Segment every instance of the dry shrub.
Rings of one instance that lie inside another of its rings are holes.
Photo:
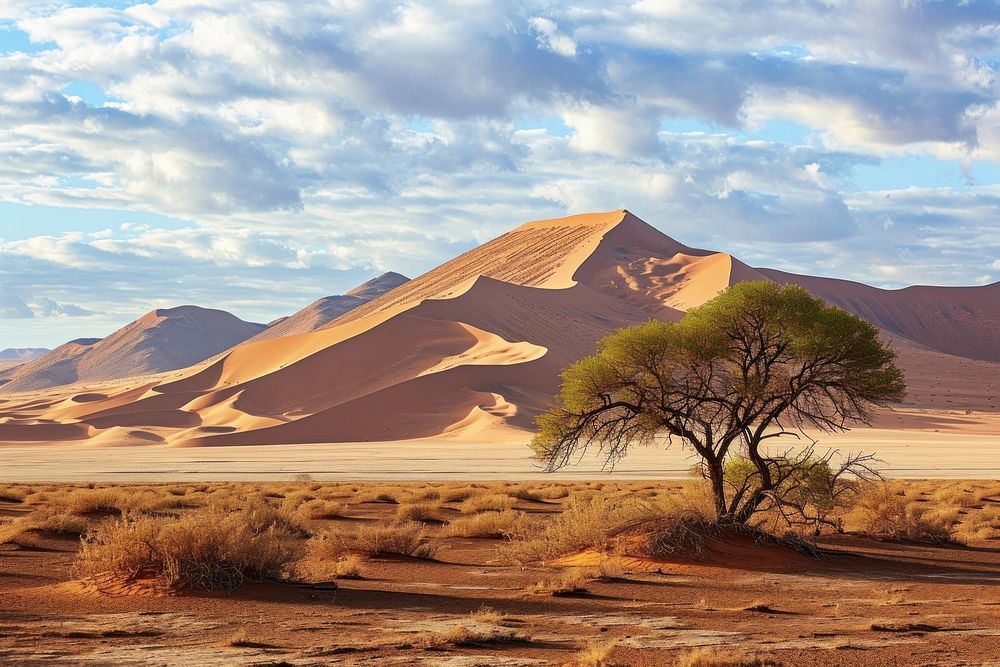
[[[419,558],[432,558],[434,554],[434,547],[428,543],[425,530],[421,523],[413,522],[403,522],[389,525],[375,524],[358,526],[351,529],[323,531],[313,539],[312,553],[316,557],[329,560],[336,560],[348,554],[355,554],[367,556],[392,555],[401,555]]]
[[[576,568],[563,571],[558,576],[544,579],[527,587],[524,592],[533,595],[542,595],[563,596],[586,592],[586,588],[589,578],[584,571]]]
[[[376,502],[392,504],[398,504],[408,499],[406,494],[398,487],[384,485],[380,485],[371,488],[364,493],[358,495],[357,502],[361,503],[368,502]]]
[[[440,499],[445,502],[457,502],[466,500],[475,496],[484,494],[486,489],[480,486],[466,485],[461,486],[452,486],[443,488],[439,490]]]
[[[334,518],[346,516],[348,509],[346,504],[330,500],[320,499],[307,500],[298,505],[294,512],[294,516],[303,521]]]
[[[517,564],[523,564],[546,560],[563,555],[588,549],[607,551],[611,544],[609,536],[613,531],[642,517],[651,516],[652,509],[647,505],[627,500],[612,502],[596,494],[587,498],[571,497],[565,510],[539,527],[533,522],[525,525],[523,530],[514,535],[512,541],[501,549],[500,560]]]
[[[648,536],[644,551],[649,557],[656,558],[683,557],[703,560],[707,555],[709,541],[723,536],[719,526],[715,521],[706,519],[701,513],[680,511],[670,513],[660,517],[637,524],[635,528]]]
[[[506,494],[493,493],[474,496],[468,498],[459,504],[459,510],[465,513],[476,513],[490,511],[500,511],[512,509],[515,500]]]
[[[38,545],[37,534],[44,532],[71,535],[78,535],[86,531],[87,525],[85,520],[77,516],[64,512],[42,509],[4,524],[0,524],[0,544],[16,544],[23,547],[32,547]]]
[[[907,499],[901,486],[894,484],[882,484],[869,489],[859,499],[849,518],[856,523],[864,534],[879,539],[921,541],[925,542],[940,543],[952,541],[950,530],[950,523],[947,517],[935,516],[929,509]]]
[[[356,554],[346,554],[340,551],[338,546],[332,541],[325,537],[314,537],[307,542],[306,554],[296,566],[296,572],[304,579],[314,581],[324,581],[337,578],[354,579],[362,579],[362,559]]]
[[[415,521],[423,522],[428,521],[438,521],[438,515],[440,508],[440,504],[424,502],[422,503],[403,503],[398,506],[395,516],[396,522]]]
[[[457,518],[449,522],[442,529],[440,534],[444,537],[474,537],[498,539],[503,538],[509,538],[516,534],[525,532],[528,524],[534,524],[538,522],[522,512],[511,510],[505,510],[498,512],[488,512]]]
[[[462,625],[457,625],[443,638],[446,642],[455,646],[464,647],[496,643],[529,643],[531,638],[512,629],[494,626],[476,627],[470,628]]]
[[[781,663],[770,658],[758,656],[749,656],[722,649],[707,647],[701,647],[694,650],[680,657],[675,664],[679,667],[780,667]]]
[[[954,538],[967,543],[984,540],[1000,540],[1000,507],[987,507],[975,513],[970,512],[953,532]]]
[[[75,514],[106,513],[119,513],[134,507],[130,494],[124,487],[118,488],[84,489],[75,489],[64,499],[66,509]]]
[[[503,619],[502,614],[484,604],[476,611],[469,615],[476,621],[482,623],[499,624]]]
[[[25,501],[27,494],[23,489],[15,487],[5,487],[0,490],[0,502],[15,503],[19,504]]]
[[[603,643],[594,643],[589,645],[578,653],[570,664],[574,667],[609,667],[614,664],[611,660],[611,656],[616,646],[615,640]]]
[[[127,581],[143,578],[158,578],[176,588],[219,589],[231,591],[246,582],[277,578],[283,575],[287,566],[301,556],[304,544],[278,520],[273,509],[253,507],[237,512],[212,507],[192,512],[178,519],[128,512],[118,519],[103,522],[84,537],[76,563],[77,572],[86,576],[109,576]]]

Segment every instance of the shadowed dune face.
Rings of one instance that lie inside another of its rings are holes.
[[[874,322],[890,337],[910,378],[909,406],[993,410],[1000,341],[998,285],[981,288],[914,288],[892,292],[846,282],[751,268],[729,255],[687,247],[621,210],[527,223],[411,281],[390,273],[341,298],[370,299],[324,325],[318,303],[205,363],[157,380],[73,389],[43,396],[15,396],[0,406],[0,441],[96,438],[114,428],[118,434],[149,432],[175,446],[300,443],[405,439],[438,436],[483,440],[510,436],[510,428],[529,428],[534,415],[544,409],[557,389],[560,369],[592,351],[597,340],[611,331],[652,318],[674,321],[737,281],[770,279],[798,283],[833,303]],[[17,414],[16,424],[3,416]]]
[[[4,392],[21,392],[42,389],[84,381],[99,381],[178,369],[201,361],[264,330],[265,325],[243,321],[227,312],[191,306],[154,310],[103,339],[84,339],[67,343],[35,360],[17,368],[3,387]]]

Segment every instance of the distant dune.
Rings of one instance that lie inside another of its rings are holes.
[[[343,295],[329,296],[321,298],[294,314],[271,323],[268,328],[245,342],[253,342],[314,331],[350,311],[378,297],[408,281],[407,277],[394,272],[387,272],[362,284]]]
[[[50,351],[45,348],[7,348],[0,351],[0,360],[5,362],[10,361],[22,363],[35,359]]]
[[[201,361],[264,330],[266,325],[246,322],[225,311],[188,306],[153,310],[103,339],[79,339],[65,344],[38,358],[15,369],[1,389],[6,392],[32,391],[80,382],[108,380],[178,369]]]
[[[877,289],[853,283],[752,268],[727,254],[690,248],[666,236],[625,210],[527,223],[323,324],[316,304],[259,336],[206,362],[156,380],[8,397],[0,412],[0,441],[84,440],[108,445],[157,440],[180,446],[304,443],[446,437],[481,441],[511,436],[512,429],[530,429],[532,417],[547,406],[558,387],[559,373],[568,363],[593,351],[595,342],[609,331],[652,318],[675,321],[731,284],[749,279],[794,282],[879,326],[898,349],[912,389],[906,404],[921,409],[997,410],[1000,338],[1000,287]],[[292,319],[287,335],[268,335]]]

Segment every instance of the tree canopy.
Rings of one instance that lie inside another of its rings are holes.
[[[810,426],[824,432],[845,431],[851,423],[871,423],[872,409],[900,400],[905,392],[904,376],[895,363],[895,353],[880,340],[876,327],[811,295],[801,287],[761,281],[736,284],[674,323],[652,321],[609,334],[599,342],[596,354],[580,359],[564,371],[556,405],[536,419],[539,430],[531,445],[552,470],[564,466],[585,447],[598,446],[611,467],[636,444],[651,444],[664,435],[668,444],[677,439],[698,452],[712,487],[718,518],[744,522],[790,478],[782,463],[802,458],[769,455],[766,443]],[[726,484],[726,460],[734,455],[747,459],[751,468],[742,485]],[[863,457],[847,462],[864,468]]]

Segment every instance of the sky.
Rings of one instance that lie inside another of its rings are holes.
[[[1000,281],[1000,5],[994,1],[847,0],[563,2],[381,2],[377,0],[164,0],[149,3],[0,0],[0,347],[52,347],[73,338],[104,336],[150,309],[189,303],[228,310],[245,319],[265,322],[391,269],[412,277],[527,220],[623,207],[687,245],[729,252],[753,265],[850,279],[892,289],[912,284],[971,285]]]

